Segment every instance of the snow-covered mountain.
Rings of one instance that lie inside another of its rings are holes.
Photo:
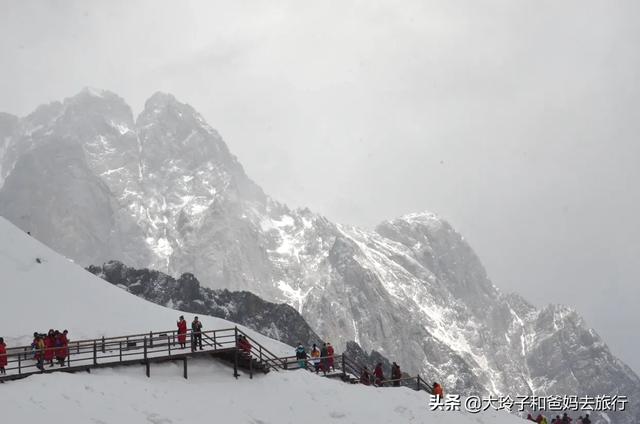
[[[107,424],[136,423],[193,423],[214,417],[217,422],[252,423],[360,423],[437,422],[445,424],[517,424],[522,420],[505,413],[489,412],[473,415],[463,412],[430,412],[425,394],[405,388],[377,388],[347,384],[318,376],[305,370],[273,372],[250,379],[241,370],[239,379],[234,379],[230,365],[202,357],[189,359],[189,380],[182,378],[182,365],[178,363],[154,363],[151,379],[146,377],[141,365],[95,369],[90,373],[58,373],[38,375],[0,385],[0,407],[3,423],[28,423],[42,421],[43,417],[63,417],[68,424],[102,423]],[[4,219],[0,217],[0,291],[5,299],[0,310],[0,320],[3,324],[2,335],[9,348],[28,343],[33,331],[68,327],[71,340],[128,334],[172,328],[180,312],[147,302],[96,277],[27,235]],[[278,355],[290,355],[292,347],[239,326],[253,338]],[[199,315],[206,329],[230,328],[236,323],[213,317]]]
[[[155,93],[135,121],[129,107],[116,94],[86,89],[74,97],[42,107],[23,119],[4,117],[0,124],[0,133],[5,139],[0,162],[0,214],[52,247],[85,266],[116,259],[133,266],[153,268],[174,275],[193,272],[206,287],[250,291],[269,301],[286,302],[298,310],[318,334],[333,341],[341,350],[350,339],[401,364],[406,371],[422,373],[442,383],[451,391],[518,395],[563,393],[583,395],[604,393],[630,395],[632,413],[612,415],[613,423],[630,424],[640,420],[640,380],[630,369],[611,354],[602,340],[569,308],[554,305],[538,309],[516,295],[504,295],[492,284],[474,251],[447,222],[431,213],[410,214],[381,224],[373,231],[334,223],[307,209],[292,210],[268,197],[245,173],[220,136],[194,109],[167,94]]]

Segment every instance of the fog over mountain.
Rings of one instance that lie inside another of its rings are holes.
[[[373,230],[338,224],[306,208],[293,209],[271,198],[247,174],[221,137],[194,108],[161,91],[147,99],[144,110],[135,119],[129,106],[116,93],[86,88],[74,97],[40,107],[23,119],[4,116],[0,130],[5,138],[0,163],[0,215],[82,265],[98,265],[114,259],[136,267],[155,269],[176,276],[186,272],[196,274],[203,287],[250,291],[271,302],[286,302],[303,315],[314,331],[341,349],[351,340],[402,364],[404,371],[424,373],[429,380],[442,381],[451,392],[507,394],[619,394],[629,396],[631,413],[611,414],[612,422],[630,424],[638,420],[640,381],[631,369],[613,355],[598,334],[570,307],[555,305],[535,308],[520,296],[501,292],[491,281],[474,250],[446,220],[430,212],[414,212],[381,223]]]

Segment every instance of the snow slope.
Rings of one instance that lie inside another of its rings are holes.
[[[437,422],[445,424],[486,423],[506,424],[521,422],[519,418],[503,413],[472,415],[460,412],[429,412],[427,394],[405,388],[381,389],[346,384],[316,376],[305,371],[275,372],[249,380],[245,375],[235,380],[228,365],[213,360],[199,359],[190,361],[188,381],[182,378],[180,365],[173,363],[153,365],[151,379],[145,376],[142,367],[121,367],[95,370],[91,373],[39,375],[0,385],[0,411],[3,422],[38,422],[49,417],[64,417],[65,423],[189,423],[203,420],[221,422],[250,423],[410,423]],[[172,327],[179,312],[155,305],[132,295],[96,277],[31,238],[4,219],[0,217],[0,288],[4,301],[0,310],[1,333],[9,346],[27,342],[33,329],[68,328],[72,338],[88,338]],[[255,335],[259,341],[279,353],[289,353],[291,348],[274,340]],[[203,316],[202,320],[206,328],[226,328],[235,324],[224,320]]]
[[[179,315],[183,314],[189,322],[193,315],[162,307],[134,296],[106,282],[83,269],[26,234],[5,219],[0,216],[0,288],[4,301],[0,310],[1,335],[9,346],[31,344],[33,331],[45,332],[49,329],[68,329],[71,340],[98,338],[102,336],[115,336],[173,329]],[[238,326],[277,354],[290,355],[293,349],[282,343],[260,335],[245,327]],[[215,329],[232,328],[237,324],[222,319],[206,316],[199,316],[205,330]]]

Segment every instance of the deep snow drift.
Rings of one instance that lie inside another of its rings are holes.
[[[141,366],[94,370],[91,374],[72,374],[60,373],[32,376],[22,380],[0,384],[0,412],[3,422],[35,422],[60,417],[67,423],[188,423],[200,421],[247,423],[412,423],[436,422],[444,424],[470,423],[515,424],[523,421],[505,413],[488,413],[473,415],[460,412],[429,412],[427,394],[405,388],[383,389],[346,384],[323,378],[301,370],[275,372],[249,380],[244,374],[236,381],[228,365],[214,360],[200,359],[190,361],[188,381],[182,378],[180,364],[168,363],[152,366],[151,378],[146,377]],[[69,328],[71,339],[90,338],[172,328],[179,312],[155,305],[127,293],[92,275],[25,234],[4,219],[0,217],[0,288],[4,301],[0,310],[1,334],[9,346],[27,343],[34,329]],[[291,354],[291,347],[256,334],[256,339],[279,354]],[[236,324],[224,320],[202,316],[206,329],[227,328]]]

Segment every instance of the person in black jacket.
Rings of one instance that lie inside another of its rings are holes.
[[[203,350],[202,343],[202,324],[199,320],[197,316],[196,316],[193,321],[191,325],[192,333],[192,351],[195,351],[198,346],[200,350]]]

